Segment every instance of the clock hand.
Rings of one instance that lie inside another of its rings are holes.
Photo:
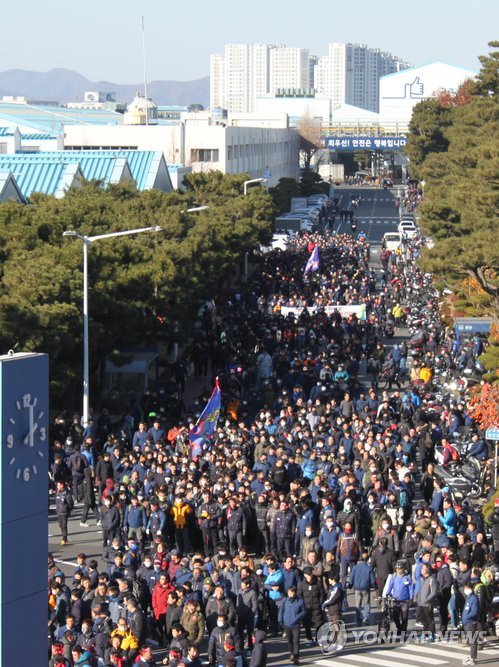
[[[29,444],[30,448],[34,446],[34,405],[28,405],[29,415],[29,430],[28,434],[24,440],[24,444]]]
[[[38,424],[34,423],[33,427],[29,433],[28,433],[24,439],[24,444],[27,445],[29,444],[30,448],[34,446],[33,437],[34,433],[36,432],[38,428]]]

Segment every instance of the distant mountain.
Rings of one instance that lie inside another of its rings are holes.
[[[83,101],[84,91],[115,91],[117,102],[129,103],[138,91],[143,93],[144,89],[143,83],[131,84],[118,84],[107,81],[92,82],[75,71],[58,68],[43,73],[34,71],[17,69],[0,72],[0,97],[4,95],[23,96],[31,100],[37,100],[56,101],[61,103]],[[199,103],[207,107],[209,103],[209,76],[199,79],[185,82],[175,81],[153,81],[148,84],[148,95],[157,105],[188,105],[194,103]]]

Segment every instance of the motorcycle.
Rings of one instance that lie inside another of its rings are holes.
[[[395,332],[395,328],[393,320],[387,320],[387,321],[384,327],[384,334],[387,338],[391,338],[394,336]]]
[[[443,467],[442,462],[435,467],[435,473],[440,479],[444,485],[449,487],[453,496],[457,495],[463,498],[470,497],[468,498],[477,499],[481,497],[483,493],[483,473],[478,460],[473,457],[468,457],[463,463],[455,462]],[[435,453],[436,459],[442,461],[441,452],[437,451],[442,448],[435,447]]]

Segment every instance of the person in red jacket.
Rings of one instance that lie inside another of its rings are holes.
[[[168,596],[174,589],[170,582],[169,576],[167,572],[162,572],[160,577],[152,592],[152,607],[155,624],[155,630],[161,642],[164,638],[164,633],[166,612],[168,607]]]

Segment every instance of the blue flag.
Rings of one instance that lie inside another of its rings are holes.
[[[304,276],[306,276],[308,272],[313,271],[319,271],[319,257],[318,246],[316,245],[311,253],[306,265],[304,272]]]
[[[203,446],[208,439],[213,435],[217,424],[221,406],[221,391],[217,377],[212,394],[198,420],[193,428],[189,431],[189,438],[191,446],[191,458],[195,459],[199,457],[203,450]]]

